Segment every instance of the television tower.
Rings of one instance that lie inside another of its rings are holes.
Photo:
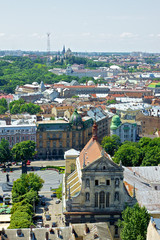
[[[50,61],[50,33],[47,33],[47,64],[49,67]]]

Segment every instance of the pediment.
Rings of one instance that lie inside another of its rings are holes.
[[[104,171],[115,172],[120,171],[118,172],[123,172],[123,168],[115,163],[110,159],[106,156],[103,156],[101,157],[84,168],[83,167],[83,171],[89,171],[87,170],[96,171]]]

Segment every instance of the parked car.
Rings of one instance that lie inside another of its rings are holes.
[[[57,227],[57,223],[56,222],[52,222],[52,227]]]
[[[55,203],[58,204],[61,202],[59,199],[58,200],[57,199]]]
[[[39,198],[43,198],[45,196],[43,195],[38,195]]]
[[[46,202],[43,200],[41,200],[41,205],[44,206],[46,205]]]
[[[54,194],[51,194],[51,198],[53,198],[57,197],[56,193],[52,193]]]
[[[48,207],[46,205],[44,208],[45,211],[49,211]]]
[[[45,215],[46,219],[46,221],[50,221],[51,220],[51,216],[49,215]]]
[[[30,165],[31,161],[29,159],[26,164],[29,165]]]

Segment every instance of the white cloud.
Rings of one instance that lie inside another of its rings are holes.
[[[136,34],[129,32],[122,32],[124,33],[120,34],[120,38],[137,38],[138,36],[138,34]]]
[[[5,36],[5,33],[0,33],[0,37],[1,37]]]

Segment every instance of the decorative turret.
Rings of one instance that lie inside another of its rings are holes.
[[[114,115],[112,118],[110,129],[113,130],[115,130],[120,126],[121,122],[120,117],[118,115]]]
[[[77,126],[82,125],[83,124],[81,115],[77,112],[77,109],[75,109],[75,110],[71,116],[70,119],[70,121],[69,121],[72,125]]]

